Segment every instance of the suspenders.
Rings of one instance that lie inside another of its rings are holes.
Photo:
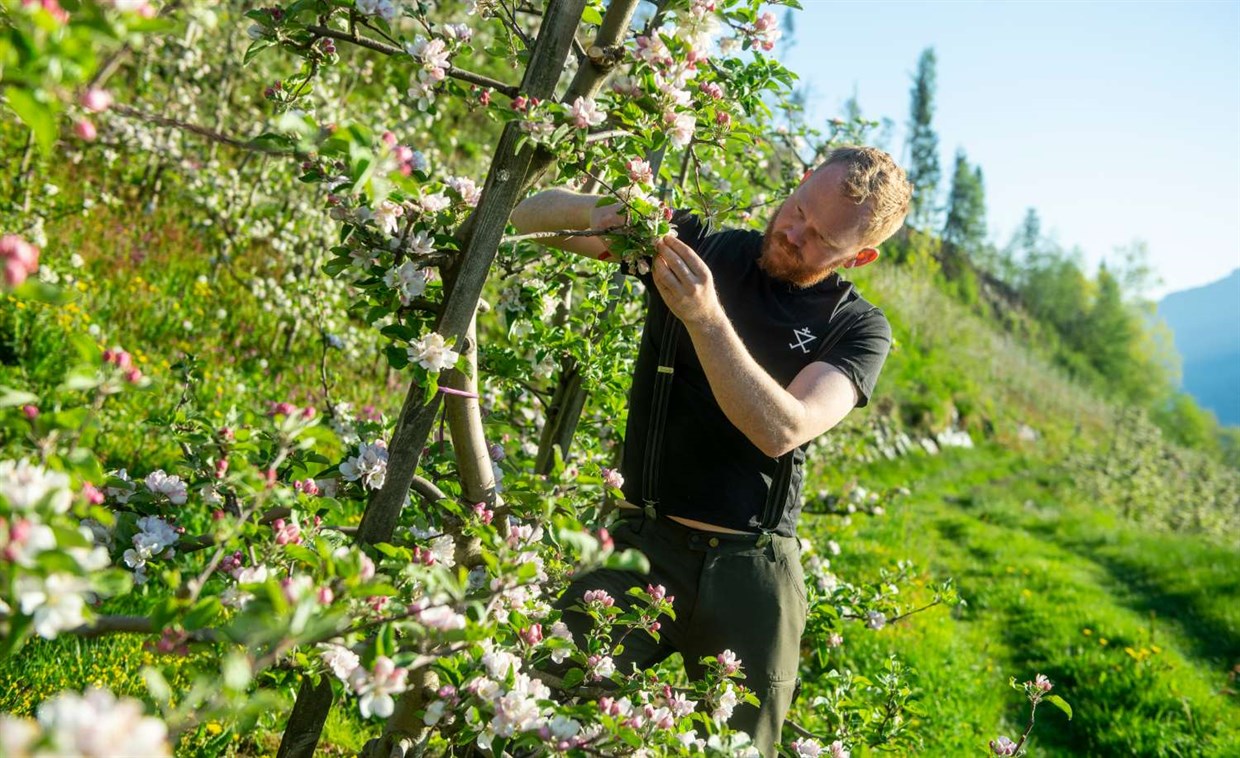
[[[643,465],[643,509],[647,518],[655,518],[659,499],[659,481],[663,440],[674,373],[674,363],[679,339],[684,330],[681,321],[668,311],[662,332],[659,351]],[[764,544],[781,520],[793,477],[797,450],[793,450],[779,458],[759,524],[763,536],[759,538]],[[854,325],[876,308],[872,308],[840,319],[832,325],[820,348],[822,354],[826,355]]]
[[[660,466],[665,425],[674,372],[674,363],[678,342],[683,329],[682,321],[668,311],[661,338],[657,370],[654,382],[650,424],[648,430],[643,467],[643,507],[647,517],[654,518],[658,499]]]

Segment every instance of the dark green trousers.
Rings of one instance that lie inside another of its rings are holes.
[[[612,530],[617,549],[636,548],[649,557],[650,575],[599,569],[574,581],[556,604],[563,610],[580,600],[586,590],[603,588],[625,607],[632,603],[626,592],[630,587],[662,584],[673,598],[677,620],[661,619],[660,642],[640,631],[626,637],[624,653],[616,663],[621,672],[652,666],[674,652],[681,652],[688,676],[699,679],[705,671],[699,660],[730,649],[742,663],[743,684],[757,695],[761,706],[738,705],[728,725],[749,733],[764,756],[774,756],[782,725],[793,698],[798,673],[800,640],[805,626],[807,607],[798,539],[772,535],[768,542],[753,535],[720,534],[693,529],[664,517],[646,517],[642,511],[625,511]],[[591,634],[591,620],[583,613],[565,610],[563,617],[579,644]]]

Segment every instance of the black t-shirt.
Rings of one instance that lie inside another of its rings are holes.
[[[758,266],[763,236],[757,231],[728,230],[712,234],[697,217],[681,211],[673,219],[679,238],[698,253],[712,272],[721,305],[751,356],[784,388],[806,365],[820,361],[833,365],[851,379],[859,394],[859,406],[867,405],[891,344],[891,328],[883,313],[860,296],[852,285],[834,274],[814,287],[802,289],[771,277]],[[738,530],[758,531],[779,460],[766,455],[730,422],[716,401],[688,334],[682,334],[676,352],[664,430],[657,467],[657,511],[663,515],[675,515]],[[644,504],[645,480],[643,475],[662,334],[671,315],[648,273],[638,275],[647,287],[647,315],[635,368],[622,465],[625,499],[635,504]],[[775,533],[792,537],[801,507],[800,494],[805,446],[795,450],[792,480]],[[862,314],[826,355],[820,346],[832,325]]]

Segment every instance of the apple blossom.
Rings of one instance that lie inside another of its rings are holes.
[[[96,113],[105,111],[112,105],[113,101],[112,95],[106,90],[96,87],[91,87],[82,94],[80,101],[81,105],[88,111]]]
[[[395,234],[399,225],[398,219],[404,214],[404,208],[398,203],[389,199],[384,199],[378,203],[372,212],[372,216],[381,231],[389,235]]]
[[[716,656],[716,660],[725,676],[731,675],[737,672],[740,668],[742,662],[735,655],[731,650],[725,650]]]
[[[45,501],[54,513],[66,513],[70,507],[72,502],[69,477],[62,473],[48,470],[39,465],[23,459],[18,461],[0,461],[0,494],[13,510],[31,510]]]
[[[460,357],[459,353],[449,348],[443,336],[435,332],[431,332],[422,338],[414,341],[408,349],[409,361],[417,363],[427,370],[436,373],[454,367]]]
[[[1017,744],[1005,736],[1001,736],[994,740],[990,741],[989,745],[995,756],[1012,756],[1016,754]]]
[[[150,756],[171,756],[167,726],[157,718],[145,716],[141,701],[129,698],[118,699],[108,690],[91,687],[81,695],[71,692],[63,692],[43,702],[37,709],[37,724],[4,716],[0,718],[0,751],[7,755]],[[34,742],[42,740],[38,750],[30,752]]]
[[[16,577],[15,592],[22,613],[33,617],[34,632],[46,639],[54,639],[60,632],[76,628],[84,624],[85,593],[90,589],[83,578],[64,573],[55,573],[45,577],[23,575]]]
[[[88,142],[93,141],[97,138],[97,130],[94,124],[89,119],[81,119],[75,123],[73,128],[76,136],[83,140]]]
[[[403,693],[407,688],[407,670],[396,666],[387,656],[378,656],[375,661],[373,669],[369,672],[360,667],[354,670],[350,678],[355,692],[360,695],[359,706],[363,718],[370,718],[373,714],[385,718],[392,715],[395,703],[391,695]]]
[[[602,123],[606,118],[606,114],[597,108],[594,100],[578,96],[574,101],[569,111],[569,115],[576,128],[585,129]]]
[[[360,481],[365,489],[376,490],[381,489],[385,481],[388,459],[388,452],[384,441],[380,439],[369,444],[363,443],[359,445],[357,455],[350,457],[338,467],[342,477],[347,481]]]
[[[144,483],[153,494],[166,496],[172,504],[181,505],[185,503],[187,498],[187,486],[178,476],[165,473],[161,468],[147,475]]]
[[[407,306],[411,303],[413,299],[419,297],[425,292],[427,284],[427,272],[411,260],[406,260],[400,266],[390,269],[385,273],[384,282],[388,287],[396,290],[401,304]]]

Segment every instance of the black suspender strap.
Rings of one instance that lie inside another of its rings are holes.
[[[781,519],[793,477],[796,449],[780,457],[772,479],[759,528],[764,535],[763,540],[769,539],[768,535],[777,527]],[[875,308],[857,313],[850,318],[842,318],[830,329],[824,340],[819,353],[825,357],[848,331]]]
[[[662,333],[656,375],[654,381],[653,394],[643,467],[643,504],[647,517],[654,518],[659,496],[659,475],[661,466],[662,446],[673,378],[676,350],[683,326],[678,318],[668,311]]]

